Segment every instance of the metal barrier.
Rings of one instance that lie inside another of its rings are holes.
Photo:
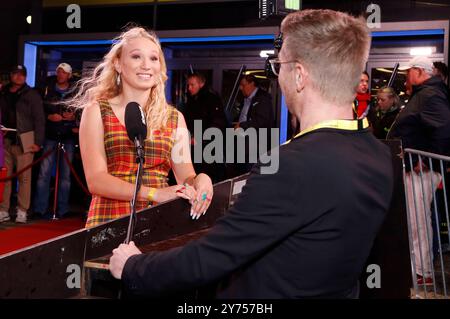
[[[450,241],[450,230],[446,181],[447,167],[450,162],[450,157],[435,154],[407,148],[404,151],[403,164],[403,173],[407,211],[408,231],[411,259],[413,290],[412,298],[448,298],[450,275],[450,254],[448,248]]]

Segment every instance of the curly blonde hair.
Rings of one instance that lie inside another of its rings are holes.
[[[91,104],[96,103],[101,100],[107,100],[118,96],[122,91],[122,84],[117,85],[117,78],[119,75],[114,66],[114,61],[121,57],[123,46],[131,39],[142,37],[151,40],[158,48],[161,67],[160,76],[155,85],[151,90],[147,101],[143,107],[147,123],[147,138],[151,138],[153,130],[162,130],[166,124],[169,117],[169,106],[165,97],[165,83],[167,79],[167,67],[162,49],[158,39],[155,33],[140,27],[133,27],[118,36],[113,40],[113,44],[110,50],[104,57],[100,64],[96,67],[90,75],[77,83],[77,87],[78,93],[68,103],[71,107],[82,108]]]

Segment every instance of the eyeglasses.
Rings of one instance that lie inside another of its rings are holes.
[[[274,59],[269,59],[268,62],[270,63],[271,69],[274,74],[274,75],[278,76],[280,71],[281,65],[281,64],[288,63],[292,63],[299,62],[295,60],[289,61],[280,61],[280,59],[278,58],[272,58]]]

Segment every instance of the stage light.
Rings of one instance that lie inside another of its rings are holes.
[[[271,55],[275,54],[275,51],[273,50],[261,50],[259,55],[260,55],[261,58],[266,58],[270,55]]]
[[[410,51],[410,55],[413,56],[428,56],[432,54],[433,52],[433,48],[435,52],[435,48],[429,47],[418,47],[414,48],[411,48]]]

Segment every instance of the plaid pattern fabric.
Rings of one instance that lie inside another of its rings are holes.
[[[110,174],[134,185],[138,166],[135,160],[136,156],[134,143],[129,139],[125,127],[121,124],[107,101],[99,101],[100,109],[104,127],[104,139],[108,170]],[[145,161],[142,176],[142,185],[150,187],[161,188],[168,186],[168,174],[171,167],[170,162],[171,156],[171,152],[174,142],[174,134],[176,130],[178,121],[178,114],[175,108],[170,107],[170,114],[166,127],[163,131],[155,130],[152,140],[145,140],[144,144],[145,148]],[[130,202],[93,195],[86,224],[86,227],[92,227],[110,220],[121,217],[130,213]],[[140,210],[145,208],[152,204],[145,201],[137,201],[135,209]]]

